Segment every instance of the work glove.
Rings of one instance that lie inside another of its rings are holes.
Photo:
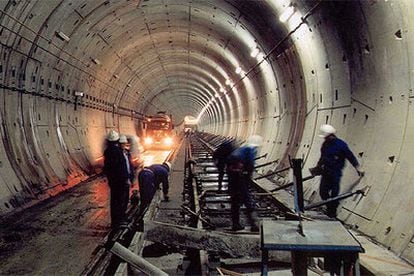
[[[358,167],[355,168],[357,172],[358,176],[363,177],[365,175],[365,171],[358,166]]]
[[[310,168],[309,169],[309,170],[312,176],[317,176],[322,174],[322,170],[321,167],[317,166],[316,167]]]

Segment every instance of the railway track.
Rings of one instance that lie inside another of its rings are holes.
[[[183,194],[183,208],[186,214],[186,225],[199,229],[212,230],[216,233],[228,233],[232,235],[243,236],[250,236],[259,237],[259,233],[250,232],[248,226],[244,231],[234,232],[230,231],[231,225],[231,200],[228,191],[228,180],[226,174],[223,181],[223,190],[218,192],[218,173],[212,159],[212,154],[215,148],[223,141],[222,137],[206,135],[205,136],[193,135],[187,141],[185,168],[185,178]],[[227,252],[215,252],[207,250],[195,255],[199,258],[192,261],[200,265],[199,272],[207,271],[209,275],[217,275],[229,273],[229,270],[236,271],[243,273],[251,271],[260,272],[260,258],[252,258],[246,252],[247,259],[243,259],[243,257],[231,258]],[[295,220],[298,218],[291,209],[279,201],[267,190],[259,185],[256,181],[252,181],[252,193],[256,206],[256,210],[260,220]],[[242,225],[247,225],[247,215],[245,207],[243,205],[240,212],[240,217]],[[288,264],[280,265],[279,262],[278,266],[283,268],[289,268]],[[242,244],[240,248],[246,248]]]
[[[192,138],[189,159],[195,161],[195,165],[192,168],[193,172],[189,173],[193,175],[197,190],[196,194],[200,208],[200,213],[202,217],[209,221],[214,225],[216,230],[225,230],[231,226],[230,207],[231,199],[227,191],[228,183],[227,176],[224,177],[223,186],[223,192],[218,191],[218,173],[211,156],[212,152],[211,149],[213,146],[212,144],[197,138]],[[283,206],[273,197],[266,194],[268,191],[260,187],[256,182],[252,181],[252,192],[256,204],[256,208],[260,219],[285,219],[288,215],[289,208]],[[241,219],[244,225],[246,225],[246,218],[244,215],[246,211],[244,207],[240,208],[242,214]],[[214,140],[214,142],[220,142],[220,140]],[[206,225],[207,228],[212,225]]]

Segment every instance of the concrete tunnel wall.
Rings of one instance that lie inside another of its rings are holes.
[[[339,217],[408,260],[414,261],[413,169],[412,164],[414,128],[412,105],[413,39],[414,23],[412,17],[414,4],[411,0],[325,2],[309,1],[138,1],[0,1],[1,74],[0,214],[6,214],[54,194],[83,180],[101,160],[103,139],[108,129],[114,128],[124,133],[135,134],[143,115],[165,110],[178,122],[188,115],[199,117],[201,129],[212,133],[245,139],[251,133],[260,133],[266,139],[261,153],[268,152],[267,160],[280,160],[272,169],[286,165],[288,155],[304,158],[306,170],[317,163],[321,141],[317,136],[318,125],[328,122],[337,128],[339,137],[347,141],[368,174],[356,187],[350,187],[357,175],[349,165],[344,171],[341,191],[367,187],[367,196],[359,200],[349,199],[343,204]],[[318,179],[305,184],[306,197],[314,202],[318,200]],[[277,20],[292,3],[296,12],[283,23]],[[261,53],[254,58],[250,54],[255,47]],[[238,65],[244,72],[236,73]]]

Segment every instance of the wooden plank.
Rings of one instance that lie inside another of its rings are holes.
[[[233,257],[240,257],[244,256],[257,257],[261,257],[260,244],[260,239],[259,235],[234,235],[217,231],[211,231],[170,224],[151,221],[146,222],[144,227],[145,231],[145,239],[155,242],[161,242],[166,244],[185,247],[218,252],[222,252],[228,254]]]

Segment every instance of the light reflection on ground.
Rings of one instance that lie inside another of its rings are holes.
[[[170,150],[148,150],[144,152],[143,157],[144,162],[144,166],[150,166],[150,165],[164,162],[170,152]]]

